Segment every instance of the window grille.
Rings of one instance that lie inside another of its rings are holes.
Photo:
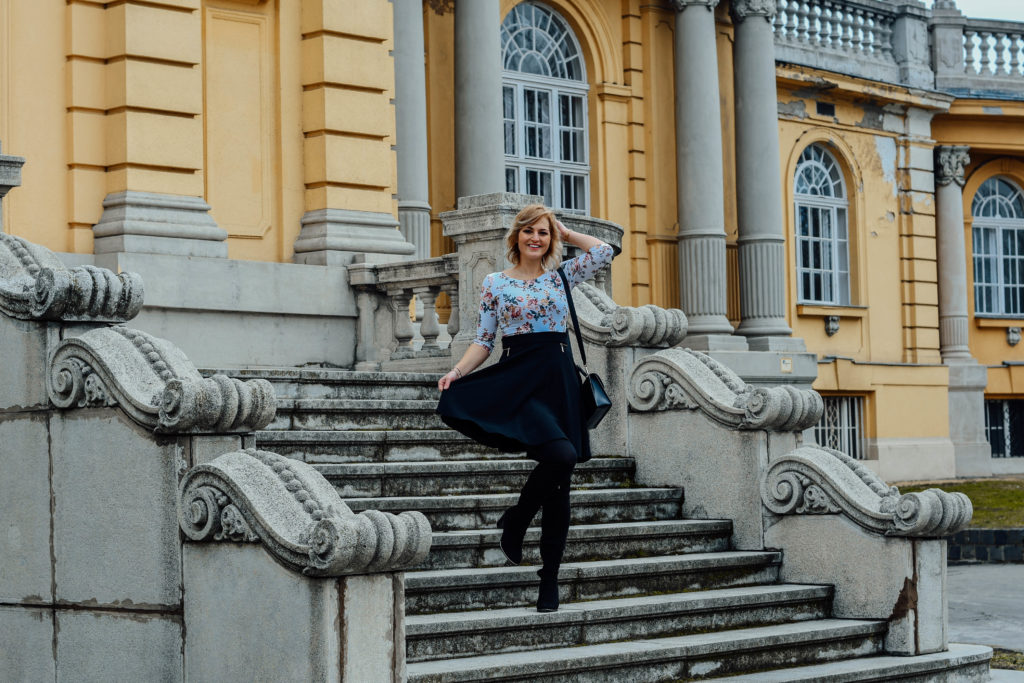
[[[998,400],[985,400],[985,421],[986,436],[991,447],[991,455],[996,458],[1013,457],[1024,457],[1024,400]]]
[[[1024,197],[1016,186],[1004,178],[994,177],[984,182],[976,193],[972,203],[973,226],[972,230],[975,312],[979,314],[1011,316],[1018,317],[1024,314]]]
[[[589,205],[589,170],[587,120],[587,84],[582,53],[570,27],[557,13],[540,3],[524,2],[515,6],[506,16],[501,29],[503,68],[503,105],[506,191],[542,195],[547,205],[578,213],[587,213]]]
[[[821,446],[838,450],[856,459],[866,459],[863,434],[863,396],[823,396],[824,410],[821,420],[814,428],[815,441]]]
[[[807,146],[799,159],[795,176],[794,196],[796,223],[798,297],[800,302],[833,305],[850,305],[849,239],[848,222],[849,205],[842,175],[838,164],[833,157],[822,145]]]

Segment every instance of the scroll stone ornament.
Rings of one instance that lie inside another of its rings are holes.
[[[824,408],[820,395],[816,392],[785,385],[774,387],[751,387],[731,370],[706,354],[688,349],[669,348],[645,357],[634,365],[629,381],[628,401],[632,410],[642,412],[682,409],[699,409],[708,417],[732,429],[760,429],[776,431],[802,431],[819,422]]]
[[[970,499],[962,493],[949,493],[936,488],[901,495],[896,487],[888,487],[876,474],[853,458],[836,450],[810,446],[804,446],[773,460],[763,474],[760,486],[763,504],[771,512],[778,515],[803,514],[842,514],[868,531],[889,536],[940,537],[954,533],[965,527],[974,515]]]
[[[747,18],[756,16],[771,21],[775,16],[777,9],[777,0],[733,0],[731,10],[732,16],[735,22],[739,23]]]
[[[408,511],[398,515],[371,510],[356,514],[342,501],[334,487],[310,465],[271,452],[249,449],[225,454],[189,470],[179,485],[178,508],[179,524],[186,536],[193,541],[258,541],[284,566],[309,576],[335,576],[400,570],[423,563],[431,547],[431,527],[423,513]]]
[[[91,266],[65,267],[52,251],[15,236],[0,233],[0,312],[12,317],[29,320],[124,322],[136,316],[143,305],[143,284],[140,277],[133,273],[116,274],[108,270]]]
[[[688,324],[685,314],[679,309],[666,309],[651,305],[639,307],[627,307],[619,305],[601,289],[588,283],[582,283],[573,289],[574,300],[580,321],[582,335],[588,341],[610,347],[638,346],[643,347],[656,347],[673,346],[681,342],[686,336]]]
[[[250,432],[263,428],[272,421],[276,413],[276,400],[271,384],[263,379],[243,381],[221,375],[204,378],[182,352],[170,342],[124,326],[113,326],[90,330],[80,336],[65,338],[57,347],[50,360],[47,388],[50,399],[57,407],[118,406],[137,422],[158,432],[179,433],[203,432],[224,433]]]
[[[942,187],[953,182],[962,187],[966,184],[964,174],[966,165],[970,163],[969,146],[944,146],[935,147],[935,159],[936,167],[935,174],[937,183]]]

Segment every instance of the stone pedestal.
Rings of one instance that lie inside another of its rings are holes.
[[[0,154],[0,209],[2,209],[2,200],[11,189],[21,185],[21,169],[25,162],[24,158],[16,156]],[[0,210],[0,232],[3,232],[3,217],[2,210]]]
[[[352,210],[327,208],[307,212],[301,221],[302,227],[294,246],[296,263],[317,265],[346,266],[354,262],[379,263],[389,262],[411,257],[415,252],[415,245],[405,240],[398,228],[398,223],[391,214]]]
[[[968,363],[949,363],[948,415],[950,438],[953,443],[956,473],[956,477],[968,477],[991,476],[993,472],[992,468],[991,447],[987,440],[985,432],[984,391],[987,384],[987,368],[972,361]]]
[[[227,232],[218,227],[209,213],[211,207],[200,197],[172,195],[128,190],[108,195],[103,201],[104,211],[99,221],[93,227],[95,254],[128,252],[223,258],[227,257]]]

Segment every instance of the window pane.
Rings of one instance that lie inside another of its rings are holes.
[[[586,196],[585,198],[585,177],[580,175],[562,173],[561,178],[561,207],[565,209],[583,212],[585,209]]]
[[[518,170],[514,167],[506,167],[505,172],[506,192],[518,192]]]
[[[515,127],[515,87],[505,86],[503,90],[504,143],[504,151],[506,155],[516,155]]]
[[[544,203],[549,206],[553,206],[552,180],[552,176],[551,172],[531,169],[526,169],[526,194],[540,195],[544,197]]]

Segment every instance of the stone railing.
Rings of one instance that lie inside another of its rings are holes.
[[[969,524],[973,511],[968,497],[935,489],[902,495],[862,463],[841,452],[803,443],[803,432],[819,420],[824,403],[815,391],[788,386],[750,386],[729,368],[699,351],[671,347],[644,356],[631,365],[625,395],[629,402],[627,451],[636,461],[636,482],[648,486],[677,486],[686,491],[682,512],[685,518],[732,519],[734,548],[742,550],[782,550],[781,581],[835,585],[833,612],[835,617],[880,619],[889,622],[884,648],[892,654],[915,655],[946,650],[945,537]]]
[[[853,73],[891,82],[898,81],[900,73],[894,52],[893,36],[897,12],[892,4],[878,0],[777,0],[777,10],[774,20],[777,60],[811,65],[845,73]]]
[[[935,88],[961,95],[987,96],[994,98],[1019,98],[1024,96],[1024,22],[1002,21],[964,17],[950,0],[937,0],[930,21],[932,58],[935,72]]]

